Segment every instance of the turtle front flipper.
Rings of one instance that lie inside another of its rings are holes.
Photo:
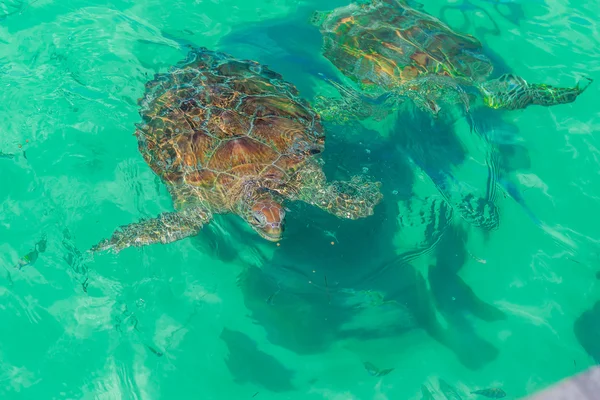
[[[575,87],[567,88],[556,87],[544,84],[529,84],[521,77],[511,74],[504,74],[498,78],[485,82],[479,86],[485,104],[489,107],[496,109],[505,109],[510,110],[523,109],[530,105],[534,105],[551,106],[570,103],[574,101],[579,95],[585,91],[592,81],[591,79],[585,78],[588,82],[582,85],[578,82]]]
[[[356,92],[344,88],[346,92],[341,92],[342,98],[334,98],[317,95],[314,102],[314,108],[319,114],[322,120],[330,122],[343,123],[354,120],[360,121],[369,118],[379,121],[384,119],[398,108],[395,105],[400,104],[400,97],[392,98],[392,94],[383,95],[377,98],[369,98],[365,95],[360,95]]]
[[[319,74],[323,80],[335,88],[340,95],[340,98],[333,98],[320,95],[315,97],[314,108],[319,114],[323,120],[342,123],[352,120],[364,120],[371,117],[375,120],[382,120],[399,108],[398,106],[404,101],[404,97],[392,92],[389,92],[376,97],[361,93],[356,90],[337,81],[327,77],[323,74]]]
[[[374,211],[374,207],[380,202],[383,196],[380,190],[380,183],[368,181],[363,177],[359,176],[352,177],[350,181],[339,181],[327,182],[324,174],[319,165],[311,166],[299,172],[298,183],[300,187],[298,192],[297,199],[318,207],[338,217],[348,219],[354,219],[363,218],[372,215]]]
[[[323,121],[338,123],[345,123],[351,120],[356,119],[360,120],[366,118],[368,115],[362,116],[356,111],[360,110],[360,104],[356,103],[354,104],[345,102],[344,99],[339,99],[327,97],[319,95],[315,99],[313,106],[315,110],[319,115]]]
[[[364,218],[373,214],[375,206],[379,203],[383,196],[380,191],[380,183],[376,182],[370,182],[359,176],[355,176],[349,181],[334,181],[319,189],[314,191],[311,202],[324,210],[341,218],[352,219]]]
[[[178,212],[169,212],[160,214],[157,218],[149,219],[123,226],[114,232],[110,239],[103,240],[91,249],[92,252],[111,250],[116,253],[128,247],[141,247],[147,245],[158,243],[167,244],[197,234],[203,226],[210,221],[211,217],[210,213],[203,209],[197,208],[191,208]]]

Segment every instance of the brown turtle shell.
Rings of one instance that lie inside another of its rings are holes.
[[[365,90],[380,91],[380,89],[392,89],[424,75],[440,75],[469,78],[478,81],[484,80],[491,74],[493,67],[490,60],[483,54],[481,43],[474,37],[457,33],[444,23],[432,16],[410,7],[402,0],[374,0],[368,4],[353,4],[328,12],[318,13],[320,21],[316,21],[324,37],[323,53],[340,71],[361,85]]]
[[[156,174],[172,185],[187,186],[187,191],[213,202],[222,202],[232,186],[244,179],[261,179],[278,183],[284,182],[307,158],[323,150],[324,136],[319,117],[306,101],[300,98],[296,88],[270,69],[253,61],[238,60],[228,55],[201,48],[190,52],[186,60],[174,67],[167,73],[156,75],[154,80],[147,83],[145,96],[139,101],[143,123],[138,125],[137,134],[140,152]],[[211,196],[208,192],[220,193],[222,196]]]

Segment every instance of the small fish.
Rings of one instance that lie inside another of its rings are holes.
[[[37,259],[39,255],[39,252],[35,249],[34,249],[18,260],[18,262],[15,266],[16,269],[20,269],[30,265],[33,265]]]
[[[323,232],[325,236],[330,238],[334,240],[336,242],[338,242],[337,236],[336,236],[335,232],[326,230],[323,231]]]
[[[364,362],[363,364],[368,373],[372,376],[377,376],[377,375],[379,372],[379,368],[376,367],[376,366],[369,362]]]
[[[151,346],[147,345],[146,346],[150,351],[156,355],[156,356],[161,357],[163,356],[163,353]]]
[[[370,362],[363,362],[364,366],[368,373],[372,376],[378,377],[387,375],[388,374],[394,370],[394,368],[387,369],[381,370]]]
[[[384,376],[388,374],[394,370],[394,368],[390,368],[388,369],[380,370],[380,372],[375,376],[381,377],[379,376]]]
[[[500,388],[488,388],[486,389],[479,390],[475,391],[472,391],[471,394],[475,394],[490,398],[502,398],[506,396],[506,393]]]
[[[0,158],[12,159],[14,158],[14,154],[4,153],[1,151],[0,152]]]
[[[37,242],[32,250],[24,256],[17,261],[19,262],[15,266],[16,269],[20,269],[26,266],[32,265],[38,260],[39,254],[45,252],[47,245],[46,235],[43,235],[42,239],[38,242]]]

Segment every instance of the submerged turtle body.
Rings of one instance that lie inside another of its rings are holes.
[[[236,59],[228,55],[201,48],[191,52],[185,61],[146,84],[146,94],[140,101],[142,121],[136,132],[141,154],[152,169],[168,186],[177,211],[163,214],[156,218],[125,226],[93,249],[98,250],[111,248],[116,251],[129,246],[139,246],[158,242],[168,243],[197,233],[203,225],[209,222],[213,213],[232,213],[240,215],[265,239],[277,242],[282,236],[285,213],[282,202],[286,200],[302,200],[343,218],[357,218],[369,216],[381,198],[378,185],[355,177],[349,182],[327,183],[319,162],[313,157],[324,150],[324,133],[319,116],[306,101],[299,97],[297,89],[275,72],[253,61]]]
[[[355,80],[367,91],[379,94],[402,86],[423,76],[432,75],[469,77],[478,80],[483,80],[494,70],[491,62],[481,54],[481,44],[475,37],[456,33],[436,18],[394,0],[359,5],[355,4],[340,8],[325,14],[321,29],[324,36],[323,55],[345,74]]]
[[[293,172],[302,166],[311,155],[321,153],[324,148],[324,134],[317,115],[306,102],[297,97],[297,91],[293,86],[282,81],[280,76],[256,63],[236,61],[207,51],[193,54],[183,68],[176,68],[169,74],[161,75],[146,85],[146,96],[141,102],[144,124],[138,125],[139,150],[154,172],[174,188],[177,200],[188,201],[197,198],[209,202],[213,212],[226,212],[231,210],[231,200],[238,197],[248,177],[263,178],[269,189],[276,190],[282,184],[289,181]]]
[[[520,109],[532,104],[548,106],[573,102],[586,87],[556,88],[542,84],[529,84],[519,77],[508,73],[495,79],[489,79],[493,71],[493,64],[483,52],[482,44],[472,36],[458,33],[436,18],[410,6],[402,0],[373,0],[365,4],[352,4],[327,12],[315,12],[311,22],[318,26],[324,38],[323,54],[346,76],[359,85],[366,94],[378,96],[393,93],[414,99],[421,106],[435,113],[440,109],[437,103],[444,100],[458,100],[468,105],[467,91],[480,95],[486,106],[501,109]]]

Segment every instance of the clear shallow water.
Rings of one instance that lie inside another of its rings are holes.
[[[319,54],[320,34],[304,22],[313,9],[329,10],[346,2],[236,1],[53,2],[43,0],[27,3],[3,2],[0,11],[1,156],[0,215],[0,395],[9,399],[169,399],[174,397],[212,399],[418,399],[421,383],[436,386],[439,377],[458,389],[464,399],[475,389],[501,385],[510,398],[519,398],[594,364],[598,317],[589,311],[600,298],[596,274],[600,268],[598,200],[600,196],[598,169],[599,85],[593,84],[575,103],[551,108],[531,107],[522,111],[484,115],[478,120],[500,150],[502,187],[496,196],[501,218],[499,229],[487,234],[449,215],[428,175],[410,166],[401,155],[401,148],[438,149],[440,158],[411,153],[426,171],[448,170],[474,193],[486,193],[485,146],[459,121],[453,126],[410,114],[349,127],[327,126],[326,174],[340,180],[365,169],[382,182],[385,199],[371,219],[344,222],[303,204],[291,204],[286,239],[279,247],[261,240],[236,216],[217,217],[199,236],[174,243],[81,259],[78,255],[119,226],[172,209],[168,193],[140,156],[133,133],[144,82],[186,56],[185,43],[206,46],[265,63],[295,84],[308,100],[327,89],[314,73],[335,71]],[[532,82],[569,85],[582,75],[599,78],[598,2],[428,2],[424,10],[485,42],[499,69],[512,70]],[[421,219],[406,209],[429,198],[435,206],[434,217]],[[21,258],[43,243],[47,244],[33,264],[15,268]],[[372,377],[362,363],[395,369],[385,377]]]

